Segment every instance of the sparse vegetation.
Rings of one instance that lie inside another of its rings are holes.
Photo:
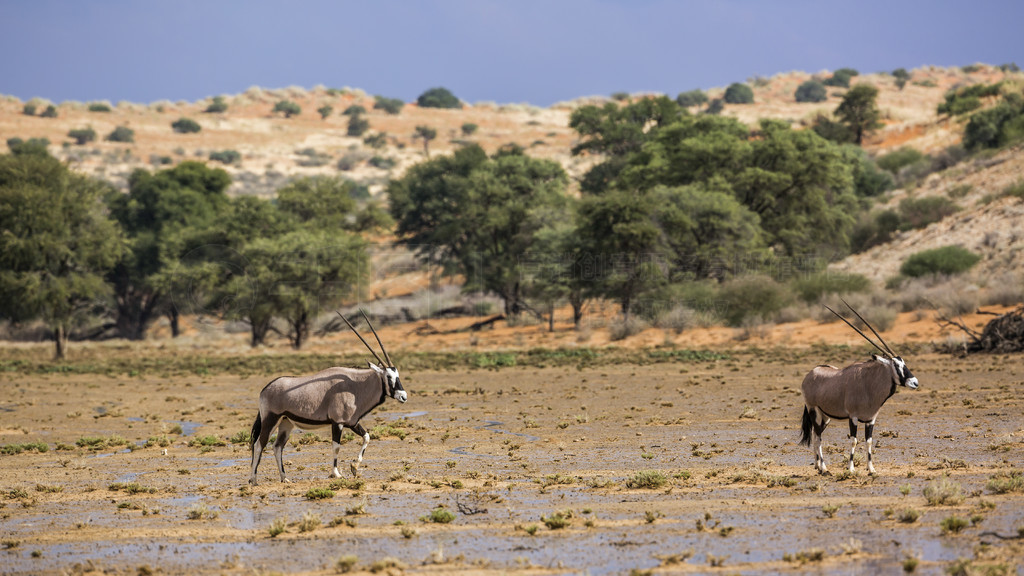
[[[454,512],[440,505],[439,507],[435,508],[427,515],[421,518],[422,521],[430,523],[448,524],[455,520],[456,516]]]
[[[952,245],[939,248],[918,252],[910,256],[905,260],[900,269],[901,274],[914,278],[934,274],[956,275],[967,271],[979,261],[981,257],[959,246]]]
[[[965,498],[962,486],[957,482],[946,476],[942,476],[930,482],[924,489],[923,494],[929,506],[940,506],[957,505],[963,502]]]
[[[668,483],[669,479],[665,474],[657,470],[648,470],[638,472],[625,481],[626,488],[635,488],[656,489],[661,487]]]

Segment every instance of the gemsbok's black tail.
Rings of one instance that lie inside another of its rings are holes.
[[[799,443],[809,447],[810,444],[812,427],[814,423],[814,414],[805,404],[802,420],[802,434]]]
[[[249,449],[251,450],[254,444],[259,437],[261,433],[262,426],[261,417],[260,413],[258,412],[250,434],[249,445]]]

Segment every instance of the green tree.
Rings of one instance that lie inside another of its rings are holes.
[[[49,118],[56,118],[58,115],[56,107],[50,103],[46,108],[40,115],[40,117]]]
[[[370,129],[370,124],[364,115],[358,114],[354,114],[349,117],[347,128],[347,136],[359,137],[366,133]]]
[[[591,274],[593,290],[599,294],[618,302],[624,321],[628,323],[632,305],[643,292],[656,288],[666,281],[667,274],[660,256],[664,254],[661,231],[654,218],[658,206],[652,194],[612,188],[599,195],[584,197],[580,203],[576,234],[582,257],[579,268],[594,270]]]
[[[827,91],[823,84],[815,80],[807,80],[799,85],[794,95],[796,101],[801,103],[808,102],[816,103],[827,100]]]
[[[824,81],[823,82],[824,86],[841,87],[845,88],[849,87],[851,79],[860,74],[857,70],[850,68],[840,68],[834,72],[832,76]]]
[[[24,104],[22,112],[25,115],[29,116],[33,116],[36,114],[37,106],[34,102],[29,102]]]
[[[734,271],[735,266],[742,263],[740,258],[762,260],[767,256],[758,216],[736,199],[727,183],[719,176],[709,182],[679,187],[660,186],[651,192],[656,207],[653,218],[660,228],[667,256],[671,260],[674,279],[692,279],[721,278]]]
[[[113,216],[121,225],[129,239],[129,249],[107,277],[115,289],[117,330],[124,339],[142,340],[148,328],[159,314],[166,314],[171,321],[175,336],[180,311],[172,295],[166,294],[154,280],[169,265],[174,264],[181,255],[176,249],[181,244],[175,240],[190,228],[207,229],[220,219],[228,201],[225,191],[230,183],[230,176],[221,169],[211,169],[201,162],[185,161],[173,168],[152,173],[137,168],[130,176],[128,194],[114,193],[107,196],[107,203]]]
[[[289,328],[285,334],[294,349],[300,349],[309,337],[311,325],[321,313],[331,311],[345,299],[357,293],[367,275],[368,261],[364,243],[357,235],[327,230],[299,230],[273,238],[253,240],[242,249],[242,257],[245,264],[244,274],[238,275],[237,280],[255,288],[247,313],[266,322],[269,327],[270,318],[277,316],[284,320]]]
[[[330,116],[333,111],[333,107],[325,104],[316,110],[321,115],[321,119],[325,119]]]
[[[195,121],[191,119],[182,117],[171,124],[172,129],[177,133],[197,133],[201,130],[201,126]]]
[[[276,113],[279,112],[283,114],[285,118],[289,118],[301,114],[301,107],[295,102],[288,100],[281,100],[274,105],[272,112]]]
[[[848,91],[834,113],[842,121],[848,126],[852,133],[856,144],[862,145],[864,137],[867,133],[881,127],[881,115],[876,102],[878,91],[876,87],[866,84],[858,84]]]
[[[557,162],[530,158],[518,147],[505,147],[490,157],[477,145],[468,145],[456,151],[453,155],[440,157],[415,165],[400,179],[392,181],[388,187],[391,212],[396,222],[396,233],[401,242],[414,248],[423,260],[442,265],[447,272],[462,274],[466,280],[465,289],[491,291],[504,299],[506,314],[516,315],[526,307],[521,279],[523,259],[533,245],[535,232],[543,227],[552,210],[566,203],[567,176]]]
[[[437,130],[431,127],[423,125],[419,125],[415,127],[414,139],[422,139],[425,154],[429,159],[429,142],[437,138]]]
[[[708,98],[705,92],[699,89],[695,89],[686,92],[682,92],[677,95],[676,102],[680,107],[687,108],[704,104],[708,102]]]
[[[86,127],[88,128],[73,129],[68,132],[68,137],[72,138],[79,146],[94,141],[97,135],[95,131],[92,127]]]
[[[375,97],[374,109],[384,110],[388,115],[399,115],[405,103],[400,99],[383,97],[379,95]]]
[[[123,238],[116,224],[106,216],[100,197],[108,189],[104,184],[69,171],[64,164],[47,154],[0,155],[0,242],[0,316],[15,322],[41,319],[52,332],[55,344],[54,358],[65,358],[69,333],[95,303],[109,294],[109,287],[104,281],[104,273],[112,267],[123,251]]]
[[[226,112],[229,106],[226,101],[224,96],[215,96],[205,110],[206,113],[222,113]]]
[[[466,122],[461,125],[461,132],[463,136],[470,136],[476,133],[479,127],[478,125],[474,123]]]
[[[45,138],[30,138],[26,141],[18,137],[14,137],[7,140],[8,147],[12,155],[32,154],[49,155],[48,148],[50,144],[49,140]]]
[[[904,276],[919,277],[936,274],[951,275],[959,274],[968,270],[981,260],[981,257],[960,246],[950,245],[934,249],[918,252],[908,257],[901,266],[900,271]]]
[[[442,87],[436,87],[428,90],[421,94],[417,99],[417,104],[422,108],[462,109],[462,105],[461,101],[447,89]]]
[[[892,75],[895,79],[896,85],[901,92],[910,78],[910,74],[908,72],[905,68],[899,68],[892,71]]]
[[[119,126],[104,138],[108,141],[124,143],[134,143],[134,131],[126,126]]]
[[[110,104],[106,102],[93,102],[88,104],[88,110],[91,112],[101,112],[108,113],[112,111]]]
[[[314,176],[298,178],[277,191],[277,205],[279,210],[294,217],[300,223],[309,224],[314,227],[329,230],[351,229],[353,225],[353,218],[356,211],[356,202],[352,197],[355,187],[354,182],[335,176]]]
[[[728,86],[723,96],[725,103],[736,104],[746,104],[754,102],[754,96],[752,88],[748,85],[743,83],[733,83]]]
[[[366,109],[363,105],[354,104],[347,107],[341,114],[347,116],[362,115],[367,113]]]

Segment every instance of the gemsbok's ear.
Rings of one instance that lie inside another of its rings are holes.
[[[368,366],[378,373],[381,374],[383,373],[383,370],[378,366],[370,362],[367,362]]]

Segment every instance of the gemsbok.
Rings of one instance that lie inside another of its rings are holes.
[[[309,376],[297,377],[278,377],[265,386],[259,396],[259,410],[252,428],[250,438],[252,461],[250,484],[257,485],[257,471],[263,451],[273,430],[277,428],[278,434],[274,446],[274,454],[282,482],[288,482],[283,465],[283,450],[293,429],[298,428],[305,430],[330,427],[333,441],[333,462],[332,477],[340,477],[338,463],[343,427],[348,428],[363,439],[362,446],[357,458],[350,465],[351,473],[356,476],[371,435],[360,425],[360,419],[382,403],[389,396],[403,403],[407,401],[407,394],[402,385],[398,371],[365,313],[361,311],[380,347],[386,361],[381,358],[343,315],[339,314],[377,360],[378,366],[368,362],[369,369],[333,367]]]
[[[849,436],[852,440],[849,464],[849,472],[854,472],[854,457],[857,444],[857,431],[859,422],[865,425],[868,470],[870,474],[875,474],[872,459],[872,438],[875,421],[883,404],[896,393],[898,385],[913,389],[918,389],[918,380],[911,372],[902,358],[893,352],[874,328],[843,299],[844,304],[870,329],[882,344],[878,345],[845,318],[826,305],[826,308],[845,322],[882,353],[873,355],[870,360],[853,364],[842,369],[827,365],[820,365],[811,370],[803,380],[802,387],[805,404],[802,421],[802,432],[800,443],[813,447],[816,468],[820,474],[828,474],[822,451],[822,433],[832,419],[849,419]]]

